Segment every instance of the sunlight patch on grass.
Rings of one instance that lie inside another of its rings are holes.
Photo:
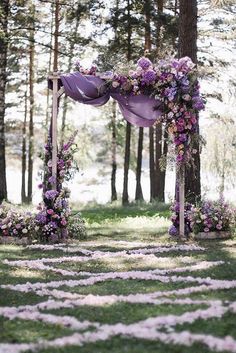
[[[40,279],[40,278],[44,279],[46,278],[45,273],[45,271],[37,271],[29,269],[19,268],[9,271],[9,275],[12,277],[16,277],[23,278],[21,277],[28,278],[35,278]]]

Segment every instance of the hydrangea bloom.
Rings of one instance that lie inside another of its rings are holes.
[[[152,62],[147,58],[145,57],[143,57],[139,59],[137,63],[139,67],[140,67],[144,70],[146,70],[152,66]]]

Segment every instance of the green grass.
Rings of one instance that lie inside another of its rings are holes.
[[[137,242],[147,246],[157,243],[169,244],[170,240],[167,235],[169,207],[162,204],[149,205],[141,204],[140,206],[134,205],[124,208],[118,206],[98,207],[81,210],[88,226],[88,240],[78,243],[81,247],[105,251],[116,251],[129,248],[137,248],[141,247]],[[186,267],[186,259],[191,263],[206,260],[211,261],[221,260],[226,261],[224,265],[190,273],[178,274],[232,280],[236,278],[236,260],[235,243],[228,241],[218,241],[198,242],[208,250],[204,252],[175,252],[158,254],[139,259],[117,258],[103,258],[82,263],[71,263],[53,264],[54,267],[77,271],[101,272],[139,270],[162,268]],[[171,314],[180,315],[187,311],[192,311],[207,306],[173,305],[159,305],[116,303],[111,305],[91,306],[44,311],[55,315],[69,315],[81,320],[97,321],[103,324],[111,324],[120,323],[129,324],[152,317]],[[187,347],[139,339],[119,337],[114,337],[109,340],[86,344],[82,347],[68,346],[64,348],[41,349],[39,353],[111,353],[170,353],[206,353],[210,352],[207,347],[197,344]],[[75,278],[71,277],[63,277],[50,271],[43,271],[9,266],[2,263],[4,259],[12,260],[21,259],[21,260],[67,256],[75,256],[80,254],[68,254],[59,250],[53,251],[30,250],[20,246],[9,245],[0,247],[0,284],[32,283]],[[0,316],[0,343],[9,343],[36,342],[41,339],[49,340],[73,334],[74,331],[61,325],[57,326],[45,323],[14,319],[10,321]],[[97,295],[125,295],[183,288],[198,284],[178,283],[162,283],[157,281],[131,280],[122,280],[118,279],[95,284],[90,286],[79,286],[71,288],[66,286],[59,288],[65,291],[86,295],[90,294]],[[222,319],[198,320],[191,324],[178,325],[175,329],[179,331],[189,330],[195,333],[206,333],[221,337],[231,335],[236,338],[235,314],[227,313]],[[0,306],[15,306],[38,303],[50,299],[47,297],[41,297],[33,293],[22,293],[6,289],[0,289]],[[236,293],[234,289],[192,294],[191,299],[220,299],[224,301],[236,301]],[[130,242],[130,244],[119,243],[120,240]]]

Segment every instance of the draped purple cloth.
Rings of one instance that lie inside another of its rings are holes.
[[[161,107],[161,102],[153,98],[143,94],[136,95],[130,94],[125,95],[120,93],[118,88],[111,88],[107,87],[105,80],[99,77],[90,75],[83,75],[77,71],[73,73],[65,74],[60,75],[61,82],[64,87],[66,94],[74,100],[84,104],[89,104],[95,106],[103,106],[109,99],[111,97],[117,101],[120,109],[124,118],[133,125],[136,125],[142,127],[151,127],[157,119],[162,114]]]

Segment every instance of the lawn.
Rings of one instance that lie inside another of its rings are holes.
[[[103,353],[107,352],[120,353],[148,353],[169,352],[180,353],[236,352],[236,325],[235,321],[236,305],[236,239],[221,241],[195,242],[191,240],[185,243],[178,243],[168,237],[167,232],[169,211],[167,206],[157,204],[151,207],[146,205],[125,207],[100,207],[84,209],[81,213],[86,220],[88,231],[88,239],[65,246],[51,246],[44,248],[33,247],[29,248],[11,245],[0,245],[0,353],[12,352],[67,353]]]

